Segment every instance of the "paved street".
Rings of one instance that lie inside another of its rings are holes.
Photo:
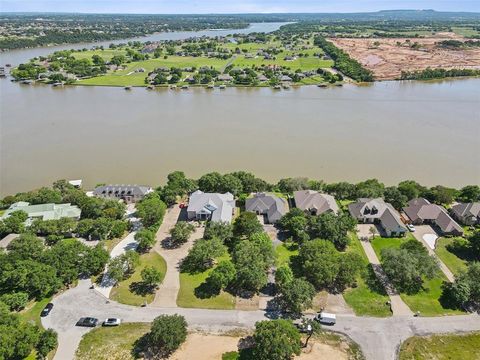
[[[58,333],[60,343],[54,359],[63,360],[73,359],[75,351],[83,335],[91,329],[75,327],[76,320],[84,316],[93,316],[101,320],[107,317],[119,317],[126,322],[150,322],[157,316],[161,314],[172,314],[177,313],[185,316],[191,329],[198,329],[210,332],[217,332],[240,328],[253,328],[256,321],[266,319],[264,311],[212,310],[177,308],[145,307],[137,307],[119,304],[113,301],[108,301],[94,290],[89,289],[91,283],[88,279],[79,281],[78,286],[63,293],[53,300],[54,308],[49,316],[42,319],[42,323],[45,328],[54,328]],[[357,317],[353,315],[337,315],[337,325],[324,328],[344,333],[358,343],[369,360],[393,360],[400,343],[412,335],[424,335],[432,333],[460,332],[480,330],[480,319],[478,315],[455,316],[432,318],[416,318],[412,316],[396,316],[389,318],[379,318]]]

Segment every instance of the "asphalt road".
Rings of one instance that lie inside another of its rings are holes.
[[[91,316],[103,320],[108,317],[118,317],[127,322],[149,322],[161,314],[171,314],[178,313],[185,317],[191,329],[199,329],[211,332],[219,332],[239,328],[253,328],[256,321],[267,319],[263,311],[213,310],[177,308],[146,307],[141,308],[120,304],[108,300],[100,294],[90,288],[90,280],[81,280],[78,286],[63,293],[52,301],[55,305],[49,316],[42,319],[42,323],[45,328],[54,328],[58,333],[59,346],[54,359],[64,360],[73,359],[74,355],[82,336],[91,329],[74,326],[79,317]],[[413,335],[424,335],[433,333],[462,332],[480,330],[480,316],[476,315],[454,316],[431,318],[416,318],[409,316],[397,316],[381,319],[365,317],[357,317],[353,315],[337,315],[337,325],[325,328],[344,333],[360,345],[367,359],[376,360],[392,360],[396,358],[396,353],[402,341]]]

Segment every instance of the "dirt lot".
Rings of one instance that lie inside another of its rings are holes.
[[[221,360],[223,352],[238,351],[238,343],[241,337],[211,335],[196,333],[188,335],[186,342],[171,356],[171,360]],[[294,358],[300,360],[320,359],[339,360],[347,360],[348,356],[346,350],[341,346],[334,346],[311,340],[310,343],[312,346],[299,356]]]
[[[403,38],[383,39],[336,38],[329,39],[338,47],[342,49],[369,69],[373,71],[377,80],[392,80],[400,77],[401,71],[409,71],[422,70],[428,67],[435,68],[461,68],[480,69],[480,48],[455,50],[440,48],[435,45],[437,42],[454,38],[460,40],[455,34],[447,33],[438,33],[436,37],[428,38],[415,38],[407,39]],[[410,45],[416,42],[419,44],[418,48],[411,48]],[[373,44],[378,41],[381,44]]]

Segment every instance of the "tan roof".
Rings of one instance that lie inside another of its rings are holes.
[[[322,194],[312,190],[303,190],[299,191],[295,191],[294,196],[296,207],[302,210],[306,210],[310,211],[314,209],[316,210],[317,214],[321,214],[327,211],[331,211],[335,213],[338,213],[339,208],[333,196],[326,194]]]

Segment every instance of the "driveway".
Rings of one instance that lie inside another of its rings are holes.
[[[156,293],[155,299],[149,306],[176,308],[178,303],[176,303],[178,292],[180,288],[180,282],[179,267],[181,262],[186,256],[196,240],[203,237],[204,228],[196,228],[188,242],[177,248],[168,248],[164,246],[170,237],[169,229],[173,228],[180,216],[181,210],[176,204],[175,207],[171,208],[165,215],[164,219],[156,235],[157,242],[154,248],[165,260],[167,265],[167,270],[163,281]]]
[[[92,282],[88,279],[79,281],[78,287],[66,291],[53,299],[54,307],[50,315],[42,319],[42,323],[45,328],[52,328],[58,332],[59,345],[54,359],[63,360],[73,359],[74,355],[82,336],[92,329],[76,327],[75,323],[80,317],[89,316],[97,317],[101,321],[107,317],[118,317],[127,322],[149,322],[161,314],[173,314],[177,313],[185,316],[190,328],[216,333],[241,328],[253,328],[255,322],[267,319],[263,311],[215,310],[176,308],[144,307],[137,307],[120,304],[113,301],[106,301],[104,297],[89,288]],[[480,315],[450,316],[429,318],[406,316],[394,316],[390,318],[379,318],[359,317],[352,315],[337,315],[337,325],[331,326],[325,326],[324,329],[340,332],[346,334],[359,344],[368,360],[393,360],[402,341],[413,335],[426,335],[434,333],[456,333],[480,330]]]
[[[436,254],[433,246],[431,245],[435,243],[431,241],[435,235],[438,239],[438,236],[434,229],[429,225],[416,225],[415,228],[415,232],[412,233],[415,238],[423,244],[428,251],[430,255],[434,256],[437,260],[439,264],[441,270],[450,282],[453,282],[455,278],[453,273],[450,270],[441,260]]]

